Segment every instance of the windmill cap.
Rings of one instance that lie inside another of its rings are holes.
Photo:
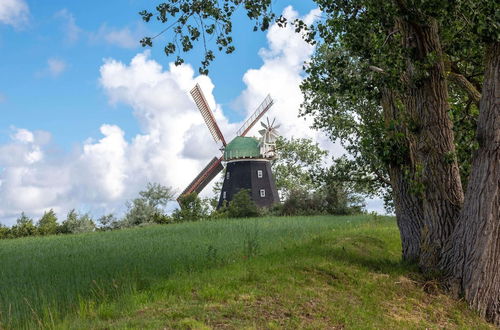
[[[228,160],[242,158],[259,158],[261,157],[260,153],[259,140],[255,138],[251,137],[247,137],[237,136],[225,147],[224,154],[224,160]]]

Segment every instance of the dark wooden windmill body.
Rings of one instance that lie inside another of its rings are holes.
[[[272,126],[268,120],[268,125],[261,123],[265,129],[258,131],[262,135],[261,139],[245,136],[270,108],[274,102],[268,95],[249,119],[245,122],[231,142],[227,144],[204,97],[200,87],[196,84],[191,93],[215,141],[222,143],[223,156],[214,157],[181,194],[180,196],[194,192],[200,193],[207,184],[224,169],[223,162],[227,164],[219,200],[218,208],[225,204],[230,203],[236,193],[243,189],[247,189],[253,201],[260,207],[268,207],[280,201],[271,169],[271,160],[275,158],[274,148],[277,135],[276,127]]]
[[[279,197],[274,178],[271,169],[271,162],[268,160],[237,160],[227,162],[224,180],[221,191],[221,193],[217,207],[219,208],[223,205],[225,201],[229,203],[233,198],[236,193],[243,189],[248,190],[253,201],[260,207],[269,207],[279,202]]]

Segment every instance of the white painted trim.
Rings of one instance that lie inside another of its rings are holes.
[[[238,159],[236,160],[230,160],[225,162],[228,163],[239,162],[250,161],[255,161],[266,162],[270,162],[270,160],[266,159]]]

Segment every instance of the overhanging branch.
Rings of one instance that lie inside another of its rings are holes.
[[[478,104],[481,97],[481,94],[476,88],[466,77],[461,74],[460,74],[453,72],[449,72],[448,74],[448,78],[456,84],[465,91],[466,91],[470,98],[477,104]]]

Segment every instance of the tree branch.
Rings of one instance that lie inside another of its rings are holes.
[[[371,166],[372,167],[372,171],[375,175],[379,181],[389,186],[391,186],[391,182],[384,177],[380,172],[381,171],[377,170]]]
[[[453,72],[450,71],[448,74],[448,78],[461,88],[466,91],[470,98],[477,104],[479,104],[479,101],[481,97],[481,94],[476,88],[466,77],[461,74]]]
[[[377,73],[385,73],[385,71],[381,68],[371,65],[368,68],[372,71],[376,72]]]

